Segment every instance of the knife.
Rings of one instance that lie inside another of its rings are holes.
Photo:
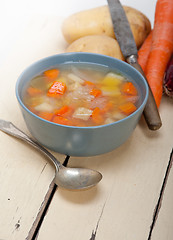
[[[123,55],[128,63],[140,72],[146,80],[147,84],[148,82],[144,73],[141,67],[138,62],[137,57],[138,59],[138,54],[136,44],[127,18],[124,10],[119,0],[107,0],[110,13],[113,25],[114,32],[117,40],[118,42]],[[149,93],[148,100],[145,107],[143,112],[145,120],[150,130],[156,130],[160,128],[162,124],[158,109],[153,95],[149,85],[148,83],[149,91]]]

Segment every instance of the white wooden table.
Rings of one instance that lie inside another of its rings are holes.
[[[125,240],[173,240],[173,230],[172,226],[173,218],[173,172],[171,168],[172,160],[171,156],[173,144],[172,134],[173,130],[173,101],[164,96],[160,109],[163,126],[159,131],[155,132],[148,130],[143,118],[128,141],[116,150],[100,156],[84,158],[70,158],[68,165],[86,167],[98,170],[104,175],[102,181],[95,187],[85,191],[68,191],[60,189],[53,184],[54,169],[43,156],[24,143],[7,135],[0,131],[0,240],[32,240],[36,239],[41,240],[53,239],[72,240],[103,240],[107,239],[112,240],[116,239]],[[30,135],[23,120],[15,95],[15,85],[17,78],[26,67],[38,59],[58,53],[63,52],[66,46],[60,29],[62,18],[55,16],[45,16],[41,15],[33,18],[22,32],[20,36],[1,65],[0,70],[0,118],[11,121],[17,126]],[[66,156],[57,153],[53,153],[62,163]]]

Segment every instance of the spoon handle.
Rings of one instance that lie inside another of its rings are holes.
[[[28,143],[34,147],[39,150],[50,159],[57,169],[63,166],[61,164],[47,149],[46,149],[37,142],[32,139],[22,131],[15,126],[15,125],[10,122],[0,119],[0,130],[1,130],[6,133],[10,135],[23,140],[24,141]]]

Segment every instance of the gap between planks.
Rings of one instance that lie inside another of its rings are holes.
[[[163,181],[160,192],[159,196],[154,212],[151,227],[150,225],[150,229],[149,233],[148,238],[147,240],[152,240],[152,233],[154,229],[155,225],[157,221],[162,204],[164,193],[167,183],[168,179],[173,163],[173,148],[170,154],[170,159],[169,159],[165,175]]]
[[[57,188],[57,186],[54,182],[54,180],[53,180],[50,185],[48,190],[45,196],[43,203],[42,203],[38,213],[34,222],[29,232],[27,238],[26,236],[26,240],[36,240],[38,236],[39,230],[41,227],[42,223],[50,205]],[[66,157],[63,163],[64,166],[67,166],[68,162],[70,158],[70,156],[66,156]]]

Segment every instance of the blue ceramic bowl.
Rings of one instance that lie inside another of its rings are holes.
[[[136,126],[140,118],[146,103],[148,96],[148,87],[146,81],[140,73],[128,64],[124,62],[111,57],[98,54],[84,53],[65,53],[51,56],[38,61],[27,68],[19,77],[16,86],[16,94],[18,102],[19,102],[24,119],[29,130],[33,137],[46,147],[54,151],[71,156],[92,156],[102,154],[113,150],[118,147],[126,141],[132,133]],[[109,124],[100,126],[86,127],[66,126],[50,122],[39,117],[30,111],[24,104],[22,100],[22,92],[28,81],[41,72],[48,68],[58,64],[62,64],[79,63],[92,63],[107,66],[127,76],[137,84],[140,96],[140,104],[137,110],[129,116],[119,121]]]

